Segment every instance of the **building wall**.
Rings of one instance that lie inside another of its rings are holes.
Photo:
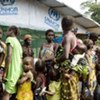
[[[0,2],[0,21],[1,25],[16,25],[23,28],[28,28],[38,30],[43,30],[52,29],[57,32],[62,31],[61,26],[61,20],[63,16],[59,13],[61,12],[56,11],[53,9],[42,4],[36,0],[3,0],[5,1],[9,1],[7,2]],[[83,28],[78,25],[79,29],[78,31],[83,33],[85,32]],[[14,1],[15,2],[10,2],[10,1]]]
[[[41,4],[36,0],[17,0],[13,3],[15,4],[6,5],[2,5],[0,2],[0,22],[4,25],[10,25],[14,24],[21,27],[24,27],[33,29],[46,30],[50,28],[55,30],[56,31],[61,31],[60,23],[62,18],[62,17],[59,12],[55,11],[54,9],[50,9],[50,8],[42,4]]]
[[[33,38],[33,40],[32,40],[32,46],[34,49],[35,52],[34,53],[36,58],[38,55],[40,45],[45,41],[45,35],[44,34],[46,29],[47,30],[47,29],[53,29],[54,31],[57,32],[57,33],[60,32],[60,33],[63,33],[61,32],[63,30],[61,29],[61,21],[63,16],[60,14],[60,12],[56,11],[55,10],[49,7],[48,7],[38,2],[37,0],[15,0],[15,2],[10,2],[10,1],[14,1],[14,0],[4,0],[4,1],[9,1],[9,2],[2,2],[0,1],[0,24],[5,26],[9,26],[9,25],[16,25],[22,28],[20,32],[21,32],[21,37],[19,38],[22,43],[22,38],[24,34],[31,34]],[[75,27],[78,27],[78,31],[79,33],[85,33],[86,31],[85,29],[78,25],[75,26]],[[4,31],[4,34],[6,31],[8,27],[2,27]],[[32,29],[31,31],[30,29]],[[4,37],[5,37],[5,34]],[[39,30],[37,31],[37,30]],[[3,0],[2,0],[3,1]],[[24,29],[23,29],[24,28]],[[20,38],[21,38],[21,39]]]
[[[78,29],[77,33],[78,32],[80,34],[84,34],[88,31],[86,29],[81,26],[77,24],[75,24],[75,27],[79,28]]]

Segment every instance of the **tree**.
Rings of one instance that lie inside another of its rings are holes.
[[[96,0],[88,0],[90,1],[83,2],[81,5],[82,8],[85,9],[83,8],[88,8],[86,12],[84,13],[86,14],[90,14],[91,18],[98,22],[99,24],[100,22],[100,2],[99,2]]]

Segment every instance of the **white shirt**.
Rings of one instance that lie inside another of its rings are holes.
[[[76,66],[78,62],[81,58],[84,58],[85,54],[85,53],[81,54],[78,54],[74,55],[73,60],[72,58],[71,66]]]

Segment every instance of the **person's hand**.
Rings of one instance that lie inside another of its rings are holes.
[[[64,74],[64,75],[66,79],[70,79],[71,80],[72,79],[72,75],[71,75],[67,73]]]
[[[46,87],[44,87],[40,93],[39,95],[41,96],[45,94]]]

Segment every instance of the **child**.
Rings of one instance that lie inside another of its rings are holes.
[[[33,58],[31,57],[25,57],[23,60],[23,70],[24,70],[21,78],[18,82],[19,86],[18,88],[17,97],[16,95],[17,100],[33,100],[33,94],[31,88],[31,83],[33,80],[33,76],[31,71],[33,66]]]
[[[50,80],[49,89],[50,90],[44,92],[47,94],[47,100],[60,100],[60,88],[61,82],[59,81],[60,77],[60,74],[58,70],[57,69],[53,69],[53,67],[49,72],[51,82]]]
[[[97,75],[97,85],[94,92],[94,100],[100,100],[100,70]]]
[[[45,89],[46,83],[46,79],[44,73],[46,64],[45,66],[45,62],[39,59],[36,63],[35,65],[35,69],[37,73],[36,79],[36,83],[35,94],[35,100],[45,100],[45,94],[43,94],[43,92],[46,88]]]

